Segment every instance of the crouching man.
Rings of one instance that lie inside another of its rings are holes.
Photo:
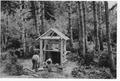
[[[34,68],[36,73],[37,72],[39,67],[40,67],[40,59],[39,55],[35,54],[34,56],[33,54],[32,61],[32,71]]]
[[[46,60],[46,67],[48,70],[48,72],[51,72],[52,70],[52,59],[50,58]]]

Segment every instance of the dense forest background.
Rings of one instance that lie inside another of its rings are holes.
[[[117,3],[116,3],[109,8],[108,3],[109,2],[104,2],[96,1],[98,2],[92,1],[80,1],[82,2],[76,1],[1,1],[1,36],[0,34],[1,41],[0,39],[1,52],[4,52],[10,49],[19,50],[21,50],[23,55],[21,56],[26,57],[31,56],[33,52],[32,48],[34,48],[38,49],[39,47],[39,41],[36,41],[36,39],[50,28],[56,28],[70,38],[69,42],[67,46],[67,50],[72,51],[70,52],[75,53],[79,55],[77,56],[73,56],[71,53],[71,57],[74,57],[78,59],[81,63],[81,59],[76,57],[81,57],[85,60],[84,64],[90,64],[91,59],[93,59],[93,57],[98,59],[102,56],[106,56],[106,60],[110,60],[105,64],[109,64],[109,66],[108,65],[104,65],[105,61],[99,61],[102,66],[107,66],[110,67],[112,74],[114,74],[116,70],[116,57],[117,37]]]

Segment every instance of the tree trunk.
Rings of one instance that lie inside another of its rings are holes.
[[[73,47],[73,36],[71,23],[71,1],[69,4],[69,8],[68,6],[69,10],[68,15],[69,21],[68,25],[69,25],[68,29],[68,33],[70,40],[70,46]]]
[[[80,6],[80,2],[78,0],[77,5],[77,9],[78,21],[78,31],[79,29],[78,35],[79,39],[79,43],[81,43],[82,35],[81,22],[80,18],[81,19]],[[81,48],[81,45],[80,46]]]
[[[4,31],[3,27],[1,27],[1,51],[3,52],[4,51],[5,41],[5,29]]]
[[[44,12],[44,8],[45,10],[44,5],[44,1],[41,1],[42,9],[41,21],[41,25],[40,30],[41,28],[40,33],[40,35],[44,33],[44,21],[45,17],[44,14],[45,16]]]
[[[25,28],[22,24],[22,40],[23,46],[24,55],[25,57],[26,49],[26,42],[25,38],[26,40],[25,35]],[[20,1],[20,5],[21,3],[20,8],[20,10],[21,12],[24,6],[24,1]],[[24,21],[25,22],[23,18],[24,17],[21,17],[21,21]],[[25,23],[21,23],[23,24]],[[20,14],[20,16],[21,16],[21,15]]]
[[[112,52],[111,45],[110,32],[111,32],[110,29],[111,31],[109,24],[109,16],[108,3],[107,1],[104,2],[105,6],[105,17],[106,29],[106,33],[107,41],[107,45],[108,49],[109,59],[108,59],[111,71],[113,75],[116,74],[115,70],[115,66],[113,57]]]
[[[1,45],[0,50],[1,48],[0,53],[3,51],[3,46],[4,42],[3,37],[4,33],[2,33],[3,31],[2,27],[0,27],[1,32],[0,37],[1,38],[0,41],[0,47]]]
[[[37,30],[39,30],[37,26],[37,21],[36,14],[37,16],[36,11],[36,1],[30,1],[31,5],[31,10],[34,21],[34,25],[36,30],[36,33],[39,34],[39,31]]]
[[[102,13],[101,7],[102,3],[100,2],[99,1],[97,9],[98,11],[98,19],[99,31],[98,30],[99,34],[98,32],[99,37],[99,41],[100,49],[102,52],[104,48],[103,47],[103,42],[102,35],[103,37],[102,33],[102,29],[103,30],[101,25],[102,21],[101,17],[102,19],[101,11]]]
[[[0,54],[2,50],[2,42],[3,38],[2,40],[2,34],[0,34],[0,39],[1,37],[0,42]],[[1,31],[1,26],[0,29]]]
[[[86,10],[85,1],[82,2],[83,15],[84,27],[84,34],[85,38],[84,36],[85,46],[85,53],[87,50],[87,36],[86,23]]]
[[[84,31],[84,23],[83,16],[82,5],[78,0],[78,9],[79,21],[80,21],[79,24],[79,46],[82,47],[81,50],[82,48],[82,54],[85,58],[85,45],[84,36],[85,38]],[[81,46],[81,45],[82,45],[83,46]]]
[[[26,46],[25,33],[25,28],[23,26],[22,32],[22,36],[23,40],[22,38],[23,42],[23,45],[24,53],[26,53]]]
[[[97,22],[98,22],[97,18],[97,14],[96,10],[97,12],[96,7],[96,3],[97,2],[93,1],[93,12],[94,24],[94,31],[95,43],[95,51],[98,51],[99,53],[99,44],[98,31],[98,26]]]
[[[9,20],[9,15],[7,13],[6,17],[7,15],[7,20],[6,25],[7,25],[5,29],[5,38],[4,47],[4,51],[8,50],[7,49],[8,37],[8,32]]]
[[[38,2],[38,8],[36,12],[37,16],[36,15],[38,23],[41,21],[41,8],[42,10],[41,6],[41,2]],[[38,34],[40,37],[40,32],[41,28],[40,27],[42,26],[37,26],[38,28]]]

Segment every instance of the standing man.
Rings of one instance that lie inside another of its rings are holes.
[[[36,69],[35,70],[37,73],[39,66],[40,68],[40,58],[38,54],[34,54],[32,58],[32,62],[33,66],[32,64],[32,69]]]

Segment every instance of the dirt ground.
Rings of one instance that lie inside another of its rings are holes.
[[[3,72],[4,68],[4,66],[2,65],[0,65],[0,78],[35,78],[33,77],[42,78],[73,78],[71,74],[72,69],[75,67],[76,67],[76,63],[75,62],[71,62],[69,61],[65,63],[64,66],[63,72],[51,72],[43,71],[35,72],[37,73],[36,74],[32,74],[28,75],[14,76],[11,76]],[[18,62],[22,64],[24,68],[27,68],[31,70],[32,66],[32,64],[31,59],[27,59],[25,60],[21,59],[17,60],[20,61]],[[40,75],[38,76],[35,75],[38,74],[36,75]]]

